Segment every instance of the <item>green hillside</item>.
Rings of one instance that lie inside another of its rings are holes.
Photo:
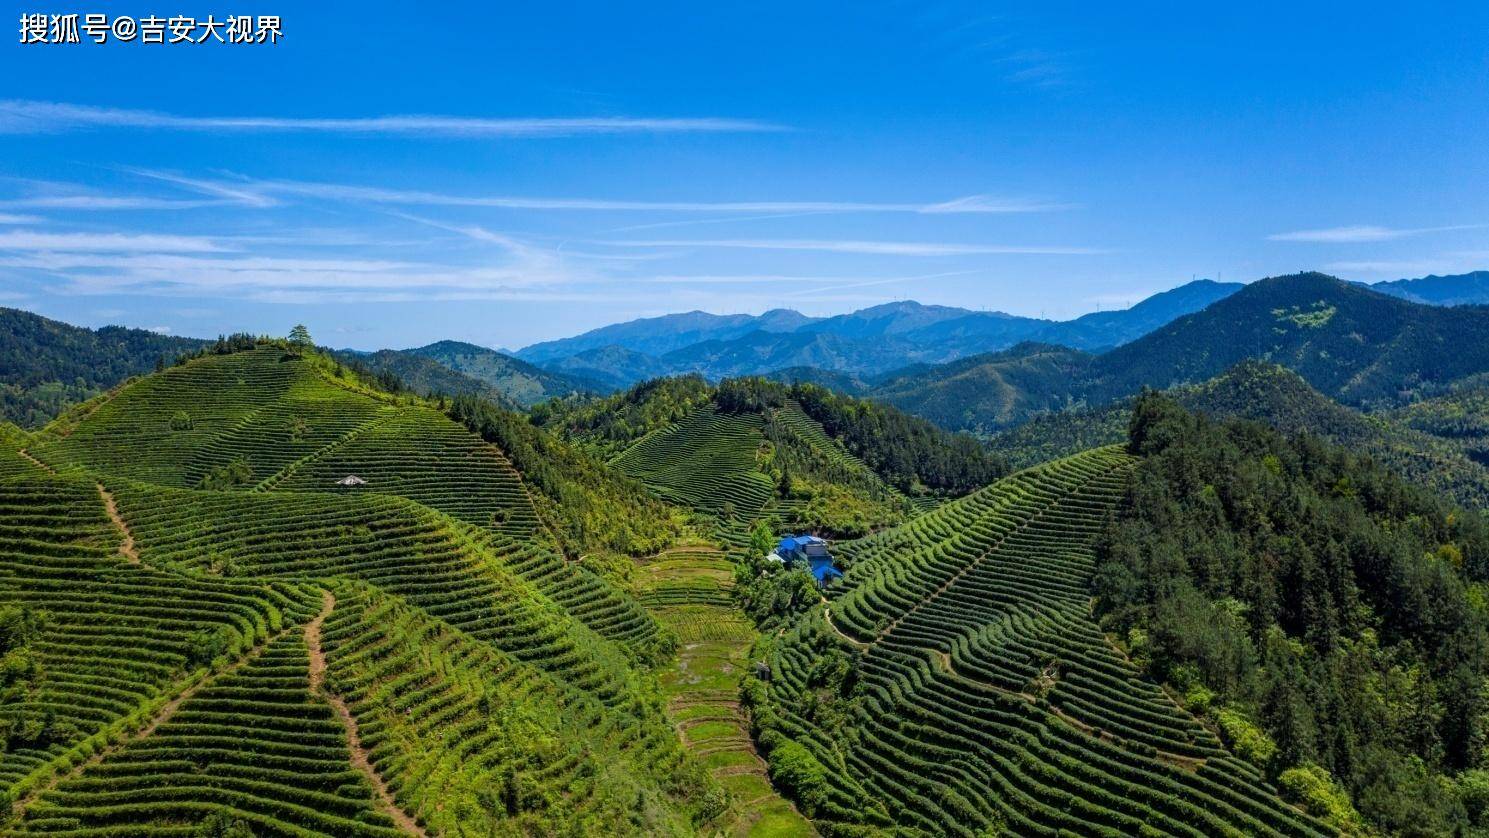
[[[1109,447],[1025,471],[901,526],[848,545],[842,552],[852,561],[843,592],[811,612],[769,646],[770,678],[752,683],[746,692],[773,775],[808,814],[834,830],[915,830],[936,834],[1108,835],[1329,834],[1328,828],[1285,804],[1258,771],[1232,755],[1209,729],[1141,675],[1106,639],[1089,612],[1088,595],[1096,539],[1119,499],[1133,459]]]
[[[512,356],[473,344],[447,340],[404,351],[398,354],[430,359],[445,367],[486,384],[516,405],[527,407],[550,398],[597,390],[601,386],[580,378],[546,370]]]
[[[684,749],[663,711],[653,667],[669,658],[675,640],[631,594],[559,552],[564,535],[544,520],[522,475],[502,450],[421,400],[387,395],[313,350],[272,341],[204,355],[139,380],[29,438],[11,429],[0,448],[0,631],[6,663],[0,691],[0,790],[17,805],[5,834],[205,834],[245,828],[258,835],[568,833],[687,834],[722,811],[726,794]],[[641,496],[624,513],[641,519],[658,504]],[[347,472],[368,482],[350,490],[334,483]]]

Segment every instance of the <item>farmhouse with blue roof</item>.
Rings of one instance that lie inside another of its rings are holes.
[[[828,582],[843,575],[834,565],[827,548],[827,541],[817,536],[807,535],[787,536],[781,539],[773,555],[778,556],[788,567],[800,563],[806,566],[812,574],[820,587],[825,587]]]

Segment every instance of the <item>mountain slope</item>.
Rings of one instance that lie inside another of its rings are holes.
[[[1097,356],[1061,347],[1029,343],[1002,352],[971,357],[940,366],[911,368],[894,373],[872,388],[868,395],[930,420],[945,428],[983,432],[1014,423],[1036,414],[1065,409],[1080,399],[1070,386],[1088,376]]]
[[[423,396],[438,394],[449,396],[473,395],[515,408],[517,403],[493,385],[456,371],[433,359],[395,350],[380,350],[370,353],[339,351],[333,353],[334,357],[356,370],[381,378],[380,384],[385,389],[405,389]]]
[[[159,364],[169,364],[177,355],[199,349],[208,341],[166,336],[143,330],[111,326],[95,330],[72,326],[17,309],[0,308],[0,421],[10,421],[25,427],[38,427],[57,415],[69,404],[85,400],[112,387],[131,376],[149,372]]]
[[[20,804],[0,832],[23,835],[86,828],[226,834],[394,835],[369,804],[369,788],[386,787],[406,816],[432,833],[689,833],[722,805],[717,783],[684,753],[672,722],[661,713],[650,663],[666,657],[674,641],[628,592],[554,549],[563,533],[533,499],[549,485],[516,469],[529,452],[503,450],[419,399],[380,392],[326,356],[281,342],[259,342],[234,351],[205,354],[129,384],[85,413],[23,439],[7,431],[2,444],[23,443],[41,465],[21,457],[0,461],[0,600],[6,661],[0,792]],[[646,531],[651,515],[671,513],[637,487],[616,477],[583,482],[589,492],[609,485],[631,526]],[[541,465],[570,480],[583,455],[547,449]],[[121,809],[112,787],[148,803]],[[349,472],[367,481],[356,489],[336,485]],[[326,704],[337,705],[343,722],[327,727]],[[561,446],[517,417],[532,436]],[[360,722],[360,739],[342,728]]]
[[[727,380],[714,388],[696,376],[651,381],[600,401],[570,405],[544,405],[533,418],[576,445],[606,457],[616,469],[641,481],[662,497],[705,515],[726,539],[736,542],[758,521],[833,534],[859,534],[909,516],[914,510],[907,495],[933,499],[966,492],[1002,474],[1002,463],[988,457],[972,439],[952,435],[894,409],[841,396],[812,385],[787,386],[763,379]]]
[[[1348,403],[1361,404],[1397,399],[1418,386],[1445,383],[1489,368],[1489,344],[1479,338],[1489,327],[1489,309],[1430,307],[1405,302],[1320,274],[1311,273],[1261,280],[1199,313],[1184,317],[1143,338],[1104,355],[1093,365],[1099,393],[1113,395],[1131,393],[1143,386],[1163,387],[1210,378],[1245,358],[1268,360],[1295,370],[1314,387]]]
[[[1452,835],[1486,825],[1471,793],[1461,795],[1456,779],[1477,782],[1482,756],[1464,735],[1484,708],[1480,681],[1489,671],[1489,621],[1475,587],[1489,578],[1489,530],[1482,520],[1403,483],[1367,460],[1308,439],[1290,440],[1250,423],[1217,423],[1194,417],[1161,395],[1145,394],[1136,404],[1127,450],[1142,457],[1115,518],[1097,544],[1094,611],[1135,660],[1214,724],[1283,791],[1346,833],[1363,834],[1369,826],[1390,835]],[[1412,672],[1411,685],[1386,686],[1402,672]]]
[[[486,383],[512,402],[525,407],[547,399],[596,389],[595,384],[576,377],[548,371],[519,359],[493,350],[467,343],[446,340],[404,351],[408,354],[431,359],[457,372]]]
[[[1199,311],[1245,287],[1242,283],[1221,283],[1206,279],[1201,279],[1149,297],[1125,310],[1093,313],[1065,322],[1052,324],[1033,336],[1033,340],[1092,351],[1121,345],[1137,339],[1185,315]]]

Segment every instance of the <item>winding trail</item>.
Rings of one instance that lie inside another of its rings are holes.
[[[56,474],[55,469],[51,466],[41,461],[28,452],[26,449],[22,448],[17,452],[20,456],[36,466],[50,474]]]
[[[383,808],[401,830],[408,834],[424,838],[427,834],[417,821],[399,806],[386,783],[371,762],[367,751],[361,743],[358,724],[345,702],[337,695],[325,688],[324,681],[326,662],[321,645],[321,626],[337,604],[334,595],[328,590],[322,590],[323,606],[321,612],[305,625],[305,640],[310,659],[309,676],[311,690],[330,704],[345,728],[353,766],[363,773],[371,784]]]
[[[121,535],[121,542],[117,551],[132,564],[140,565],[141,562],[131,530],[120,514],[114,496],[99,482],[96,487],[108,515],[114,526]]]

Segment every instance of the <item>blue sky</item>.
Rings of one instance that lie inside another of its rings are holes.
[[[1265,4],[1187,11],[1174,4],[984,3],[798,4],[690,4],[448,4],[411,14],[405,4],[300,3],[252,10],[281,14],[285,39],[277,45],[23,45],[13,27],[0,62],[0,302],[83,325],[117,323],[198,336],[238,330],[281,333],[304,321],[320,343],[358,348],[407,347],[447,337],[510,348],[633,317],[694,309],[755,312],[779,306],[824,315],[900,299],[1063,318],[1122,305],[1200,275],[1240,281],[1307,268],[1370,281],[1489,267],[1489,8],[1481,4]],[[228,7],[154,9],[136,2],[21,11],[228,14]]]

